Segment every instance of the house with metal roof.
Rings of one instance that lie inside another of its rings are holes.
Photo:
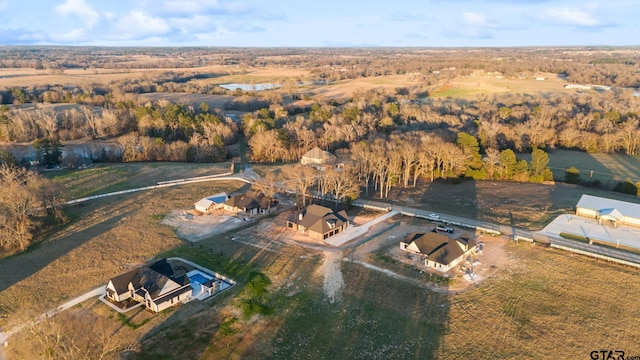
[[[347,214],[344,210],[336,212],[329,208],[317,205],[310,205],[304,209],[296,211],[289,215],[286,222],[286,226],[291,229],[305,233],[310,237],[317,240],[325,240],[332,236],[344,231],[349,225],[349,219]]]
[[[403,239],[400,244],[401,250],[421,255],[424,259],[425,266],[441,272],[447,272],[461,262],[469,254],[476,251],[476,241],[468,233],[464,232],[456,237],[452,237],[435,232],[425,232],[427,233],[414,232]]]
[[[204,213],[208,213],[214,210],[222,208],[225,201],[229,199],[228,195],[223,192],[214,195],[208,196],[200,200],[194,204],[197,211]]]
[[[586,217],[598,219],[598,224],[609,223],[616,227],[621,224],[640,227],[640,204],[633,203],[606,198],[583,194],[576,206],[576,215]]]

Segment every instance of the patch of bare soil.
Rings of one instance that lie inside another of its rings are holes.
[[[196,216],[184,210],[174,210],[166,216],[162,223],[175,228],[176,234],[182,239],[192,242],[196,242],[214,235],[223,233],[241,226],[245,223],[245,218],[233,216],[226,214],[222,211],[216,211],[211,214]]]
[[[341,270],[340,268],[342,259],[342,252],[334,251],[324,251],[324,261],[317,271],[319,275],[323,276],[323,291],[329,300],[330,303],[334,303],[340,300],[342,290],[344,287],[344,282]]]
[[[507,237],[496,237],[478,234],[476,238],[479,250],[477,254],[470,255],[466,260],[444,275],[454,280],[446,290],[450,292],[461,292],[479,284],[503,268],[507,268],[514,264],[514,260],[504,248],[508,241]],[[413,232],[419,232],[430,231],[435,225],[423,220],[404,218],[398,219],[391,219],[381,225],[391,226],[392,222],[401,221],[400,226],[394,227],[365,243],[353,249],[348,258],[356,262],[365,263],[371,262],[370,255],[381,249],[385,249],[385,254],[398,262],[426,272],[433,271],[427,269],[424,264],[424,257],[401,250],[399,244],[402,239]],[[458,235],[462,232],[469,230],[456,228],[454,235]]]

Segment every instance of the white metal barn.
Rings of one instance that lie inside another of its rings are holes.
[[[597,219],[599,223],[608,222],[612,223],[614,227],[621,224],[640,227],[640,204],[631,203],[623,201],[599,197],[583,194],[576,207],[576,215],[586,217]]]

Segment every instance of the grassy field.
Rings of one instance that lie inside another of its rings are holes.
[[[157,162],[154,163],[96,164],[90,168],[79,170],[66,170],[47,172],[43,174],[56,182],[62,184],[66,191],[68,200],[94,195],[154,185],[161,181],[225,173],[229,170],[229,163],[167,163]]]
[[[554,74],[546,74],[544,81],[538,81],[534,79],[498,79],[490,77],[459,77],[449,81],[433,89],[429,96],[436,97],[446,97],[470,99],[471,100],[478,96],[490,94],[528,94],[551,93],[571,93],[576,91],[571,89],[566,89],[563,87],[566,81],[559,78]]]
[[[217,191],[231,191],[241,186],[233,183],[202,183],[102,199],[66,209],[74,221],[40,246],[24,254],[0,260],[0,309],[6,309],[7,318],[0,318],[0,326],[6,329],[99,285],[127,269],[155,257],[181,256],[238,280],[238,286],[207,302],[195,302],[154,315],[144,312],[118,317],[100,302],[87,301],[71,311],[104,327],[127,352],[111,354],[113,358],[138,359],[211,358],[246,359],[423,359],[427,358],[528,359],[552,359],[569,354],[586,359],[592,350],[614,348],[635,352],[640,336],[634,316],[640,309],[637,270],[530,244],[505,244],[505,251],[510,261],[482,284],[462,293],[434,292],[414,283],[422,278],[416,275],[411,281],[400,280],[351,262],[340,262],[344,285],[338,300],[332,303],[322,291],[323,280],[317,271],[324,259],[319,250],[284,244],[266,237],[260,226],[239,229],[192,244],[181,242],[171,229],[159,223],[170,210],[190,208],[196,199]],[[442,208],[459,215],[501,218],[508,211],[532,212],[557,211],[575,205],[574,198],[584,190],[577,187],[509,183],[465,182],[458,185],[435,183],[422,190],[422,198],[407,190],[396,195],[413,198],[407,205]],[[244,317],[243,308],[248,295],[247,281],[256,270],[265,274],[272,282],[263,301],[273,314]],[[43,351],[28,330],[12,339],[4,354],[9,358],[35,358]],[[100,176],[126,179],[131,186],[155,180],[157,169],[167,173],[167,164],[157,166],[141,166],[135,171],[112,170]],[[57,179],[72,189],[88,187],[68,174]],[[398,272],[394,264],[377,261],[376,265]]]
[[[534,230],[541,229],[554,219],[561,214],[574,212],[575,206],[583,194],[587,194],[633,202],[640,202],[637,197],[623,194],[562,183],[552,185],[498,181],[473,181],[469,180],[456,184],[440,181],[420,184],[415,188],[397,188],[391,191],[389,198],[401,202],[407,206],[413,207],[502,224],[510,225],[513,217],[513,225]]]
[[[640,158],[620,153],[611,154],[591,153],[569,150],[554,150],[549,153],[549,157],[550,161],[549,166],[557,179],[564,179],[566,169],[573,166],[580,170],[580,175],[581,179],[587,181],[592,180],[599,180],[604,184],[610,184],[630,178],[635,182],[640,180]],[[517,156],[530,161],[530,154],[523,154]]]
[[[161,100],[166,100],[172,103],[194,106],[195,109],[202,103],[206,103],[211,108],[224,109],[224,104],[229,101],[233,100],[234,96],[200,94],[178,93],[150,93],[140,95],[143,99],[147,99],[156,101]]]

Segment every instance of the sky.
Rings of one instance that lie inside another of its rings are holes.
[[[192,46],[285,47],[467,47],[640,45],[640,0],[584,1],[580,0],[409,0],[200,0],[0,0],[0,45]]]

